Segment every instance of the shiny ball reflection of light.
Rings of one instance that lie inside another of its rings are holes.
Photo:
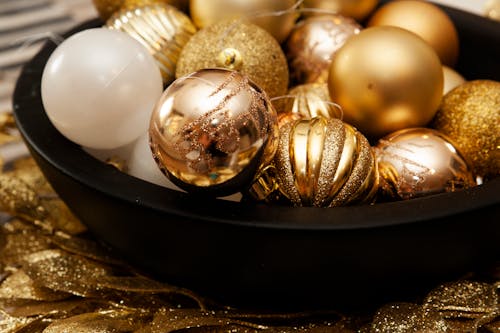
[[[124,32],[110,30],[105,28],[94,28],[78,32],[61,43],[50,56],[42,74],[41,89],[42,102],[48,117],[59,132],[70,140],[82,146],[95,149],[114,149],[132,142],[148,129],[150,116],[154,106],[163,91],[163,85],[160,71],[154,59],[145,47]]]

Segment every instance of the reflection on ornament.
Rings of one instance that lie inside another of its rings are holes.
[[[470,160],[473,170],[478,177],[492,178],[500,175],[500,133],[499,129],[500,119],[500,82],[489,80],[472,80],[459,86],[444,96],[440,107],[430,126],[445,134],[453,140],[461,152]]]
[[[173,6],[158,3],[150,5],[133,7],[125,7],[114,14],[107,20],[106,24],[107,28],[120,30],[125,32],[137,40],[146,47],[156,60],[161,72],[164,85],[167,85],[175,79],[175,68],[180,52],[189,39],[196,31],[196,30],[189,17]]]
[[[281,197],[285,198],[295,206],[305,206],[330,207],[369,202],[373,197],[377,189],[378,181],[378,174],[373,154],[370,145],[364,136],[354,128],[338,119],[326,119],[322,117],[318,117],[308,120],[300,120],[286,123],[280,130],[279,146],[272,166],[259,176],[254,183],[249,194],[257,200],[271,201],[275,198],[269,197],[275,189],[279,190]]]
[[[296,11],[293,10],[297,0],[247,0],[243,1],[225,0],[190,0],[190,14],[195,24],[198,28],[204,28],[228,19],[245,18],[254,24],[258,25],[272,35],[280,43],[286,39],[299,15]]]
[[[339,15],[322,15],[307,18],[298,22],[293,29],[285,45],[285,51],[288,61],[291,74],[291,81],[297,84],[318,82],[321,83],[327,82],[328,76],[328,69],[332,59],[338,49],[343,46],[347,39],[361,31],[362,27],[351,18]]]
[[[44,69],[41,84],[41,94],[44,108],[53,125],[70,140],[85,147],[96,149],[114,149],[132,142],[148,129],[149,119],[155,103],[161,95],[163,88],[161,75],[155,60],[141,44],[125,33],[105,28],[95,28],[81,31],[73,35],[60,44],[51,55]]]
[[[445,95],[450,91],[456,87],[462,84],[466,81],[464,77],[456,71],[453,69],[447,66],[443,66],[443,72],[444,82],[443,91],[443,95]]]
[[[253,24],[239,20],[231,20],[217,23],[198,31],[185,46],[181,52],[176,69],[176,78],[180,77],[201,69],[219,67],[237,70],[246,75],[267,93],[271,97],[284,95],[288,87],[288,68],[286,59],[281,47],[271,35],[261,28]]]
[[[421,37],[432,46],[437,53],[443,65],[453,67],[457,61],[459,50],[459,37],[453,22],[445,12],[436,5],[426,1],[412,0],[403,0],[399,1],[392,1],[384,5],[375,12],[371,17],[368,23],[368,27],[375,26],[394,26],[406,29],[415,33]]]
[[[447,137],[438,131],[427,128],[409,128],[392,133],[379,140],[375,148],[375,152],[381,179],[381,185],[382,195],[394,200],[409,199],[437,193],[458,191],[475,185],[473,176],[464,158]]]
[[[277,140],[277,120],[276,113],[267,96],[262,90],[245,76],[236,71],[220,69],[203,69],[176,80],[166,90],[156,106],[151,119],[150,132],[151,148],[156,161],[160,167],[176,185],[188,191],[208,193],[217,196],[224,196],[238,192],[248,186],[257,171],[271,160],[276,150]]]
[[[331,99],[343,108],[343,120],[354,126],[373,141],[389,133],[403,128],[425,126],[433,117],[441,101],[443,88],[443,77],[442,66],[434,50],[424,41],[414,34],[401,28],[385,26],[368,28],[351,37],[337,53],[331,64],[328,83]]]
[[[98,13],[100,18],[104,21],[106,21],[116,12],[125,7],[129,8],[157,4],[168,4],[176,7],[186,13],[188,9],[188,0],[92,0],[94,6]]]
[[[323,13],[327,11],[333,12],[342,15],[353,18],[359,22],[363,21],[375,8],[379,1],[377,0],[304,0],[303,4],[304,8],[313,8],[318,10],[317,13]],[[315,13],[314,11],[308,12],[306,11],[305,13],[310,15]]]

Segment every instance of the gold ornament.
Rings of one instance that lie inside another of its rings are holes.
[[[273,201],[272,193],[275,189],[279,190],[281,196],[285,198],[295,206],[331,207],[369,202],[373,197],[376,191],[378,183],[378,174],[373,154],[370,145],[364,136],[354,128],[338,119],[326,119],[322,117],[318,117],[308,120],[300,120],[286,123],[280,130],[279,146],[272,166],[257,178],[250,191],[250,195],[259,200]]]
[[[280,43],[284,41],[292,29],[295,22],[299,16],[298,12],[293,10],[297,0],[247,0],[243,1],[225,0],[190,0],[189,6],[192,19],[195,24],[198,28],[204,28],[227,19],[245,18],[269,32]]]
[[[415,33],[421,37],[435,49],[443,64],[452,67],[454,66],[457,60],[459,51],[459,37],[453,22],[449,17],[442,9],[435,5],[426,1],[412,0],[403,0],[399,1],[392,1],[379,8],[371,17],[367,26],[395,26],[406,29]]]
[[[297,84],[318,82],[319,83],[327,82],[328,76],[328,69],[332,59],[336,52],[351,36],[359,33],[363,28],[351,18],[339,15],[323,15],[310,17],[300,21],[296,24],[285,44],[285,50],[289,65],[291,81]]]
[[[173,6],[158,3],[156,4],[133,7],[125,7],[114,14],[107,20],[106,25],[109,28],[123,31],[138,41],[148,49],[155,59],[160,69],[164,85],[167,85],[175,79],[175,71],[177,60],[182,49],[196,30],[189,17]]]
[[[374,149],[381,178],[381,191],[383,196],[394,200],[409,199],[437,193],[458,191],[475,185],[474,179],[465,159],[446,136],[435,130],[427,128],[409,128],[392,133],[378,141]]]
[[[289,77],[287,61],[281,47],[271,35],[261,28],[251,23],[239,20],[231,20],[217,23],[198,31],[185,46],[181,52],[176,69],[176,77],[178,78],[201,69],[218,67],[237,70],[246,75],[267,93],[271,97],[284,95],[287,91]]]
[[[186,12],[188,8],[188,0],[92,0],[94,6],[99,16],[103,21],[107,21],[112,15],[124,7],[130,8],[155,4],[168,4],[174,6],[182,11]]]
[[[342,118],[342,112],[340,108],[331,101],[329,94],[327,83],[311,83],[296,86],[290,89],[285,97],[273,99],[273,103],[278,113],[278,117],[286,117],[281,114],[292,113],[297,117],[291,117],[298,119],[309,119],[320,116],[328,119],[333,118]]]
[[[342,15],[353,18],[359,22],[363,21],[375,8],[379,1],[377,0],[304,0],[303,4],[304,8],[311,8],[317,10],[311,11],[305,11],[306,15],[311,15],[317,13],[333,12]]]
[[[456,71],[453,69],[447,66],[443,66],[443,74],[444,80],[443,95],[445,95],[450,91],[456,87],[462,84],[466,81],[464,77]]]
[[[332,100],[340,105],[343,110],[344,121],[354,126],[372,140],[402,128],[425,126],[433,117],[441,101],[443,88],[443,77],[442,66],[434,50],[423,40],[409,31],[395,27],[384,26],[367,28],[349,39],[335,56],[330,67],[328,86]]]
[[[453,140],[459,149],[470,161],[474,172],[478,176],[486,178],[493,178],[500,175],[500,133],[499,129],[500,119],[500,82],[489,80],[473,80],[459,86],[444,96],[440,107],[430,126],[445,134]]]
[[[499,21],[500,23],[500,0],[488,0],[484,6],[485,8],[485,16],[493,20]]]
[[[268,163],[273,157],[277,143],[277,120],[276,113],[266,94],[245,76],[237,72],[223,69],[204,69],[174,81],[164,93],[153,112],[150,128],[151,147],[155,159],[162,170],[178,186],[188,191],[199,191],[210,192],[220,196],[228,195],[242,190],[249,184],[261,165]]]

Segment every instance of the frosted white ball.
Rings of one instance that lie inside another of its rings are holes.
[[[82,146],[98,149],[113,149],[132,142],[148,129],[150,116],[154,106],[163,91],[161,73],[154,59],[145,47],[124,32],[102,28],[95,28],[81,31],[73,35],[60,44],[50,56],[42,74],[41,89],[42,102],[49,119],[62,134],[70,140]]]

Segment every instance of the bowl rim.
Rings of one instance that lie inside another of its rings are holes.
[[[228,224],[236,226],[273,229],[285,229],[317,231],[362,229],[388,227],[401,224],[416,223],[461,214],[465,212],[499,204],[500,176],[483,184],[456,192],[430,195],[409,200],[330,208],[302,207],[289,207],[259,203],[247,203],[233,202],[221,199],[203,198],[150,183],[122,172],[90,155],[80,147],[62,136],[52,125],[43,111],[39,88],[42,71],[45,63],[56,46],[49,41],[42,48],[23,68],[17,82],[13,98],[13,112],[19,130],[29,149],[35,152],[60,172],[87,187],[131,205],[138,205],[162,214],[173,215],[187,219],[202,220],[206,223]],[[82,23],[66,32],[63,36],[67,37],[83,29],[94,28],[103,23],[98,19],[93,19]]]

